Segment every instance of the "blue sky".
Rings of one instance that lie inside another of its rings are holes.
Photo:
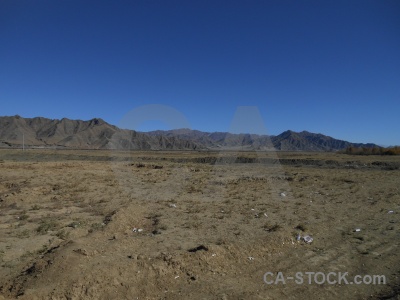
[[[206,131],[228,131],[239,106],[257,107],[268,133],[278,134],[287,129],[298,131],[306,130],[356,142],[373,142],[385,145],[400,144],[399,116],[400,106],[400,1],[394,1],[206,1],[97,1],[71,0],[48,1],[0,0],[0,115],[42,116],[52,118],[90,119],[97,117],[116,125],[133,111],[148,105],[163,105],[177,111],[188,120],[191,128]],[[140,130],[167,129],[171,127],[163,121],[146,120],[136,127]]]

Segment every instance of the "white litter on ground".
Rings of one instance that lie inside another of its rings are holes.
[[[309,244],[313,242],[313,238],[311,236],[307,235],[303,237],[304,242],[305,242]]]

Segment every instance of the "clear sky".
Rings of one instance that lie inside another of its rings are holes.
[[[131,111],[143,106],[152,104],[168,106],[186,117],[192,129],[207,131],[228,131],[238,106],[257,106],[269,134],[278,134],[287,129],[320,133],[355,142],[373,142],[384,145],[400,144],[400,1],[337,0],[255,1],[198,1],[148,0],[144,1],[26,0],[0,0],[0,115],[19,115],[26,117],[70,118],[87,120],[97,116],[116,126]],[[169,129],[164,123],[146,121],[140,125],[140,130]]]

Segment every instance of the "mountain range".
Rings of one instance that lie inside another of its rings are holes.
[[[92,119],[88,121],[64,119],[49,119],[41,117],[25,118],[18,116],[0,117],[0,148],[20,148],[24,142],[25,147],[44,148],[97,149],[146,150],[272,150],[295,151],[335,151],[344,149],[350,146],[357,147],[377,147],[373,143],[365,144],[348,142],[320,134],[311,133],[306,131],[296,132],[289,130],[275,136],[260,135],[247,133],[237,134],[225,132],[205,132],[188,129],[181,129],[162,131],[141,132],[125,129],[121,129],[98,118]]]

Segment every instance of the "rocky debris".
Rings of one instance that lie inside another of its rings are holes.
[[[73,251],[78,254],[85,256],[89,256],[89,254],[87,250],[83,248],[77,248],[79,249],[74,249]]]
[[[192,252],[193,253],[199,251],[207,251],[209,250],[208,247],[207,247],[203,245],[199,245],[199,246],[189,249],[188,252]]]

